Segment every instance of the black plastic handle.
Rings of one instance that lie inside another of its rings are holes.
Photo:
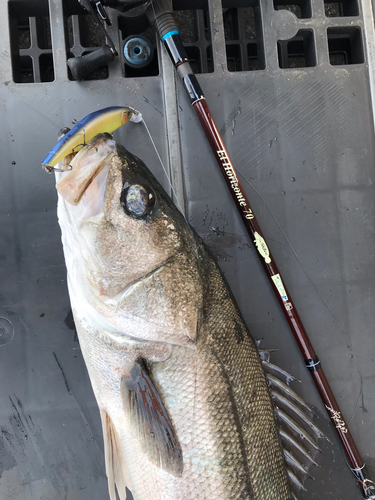
[[[105,65],[113,61],[115,56],[113,52],[109,46],[105,44],[101,48],[86,55],[72,58],[68,59],[67,63],[71,71],[72,75],[75,80],[82,80],[92,72],[100,67]]]

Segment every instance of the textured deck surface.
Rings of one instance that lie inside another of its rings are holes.
[[[169,165],[177,193],[184,197],[188,218],[216,254],[254,338],[264,338],[263,346],[278,349],[272,360],[302,380],[296,388],[319,415],[318,424],[333,443],[324,442],[320,468],[313,471],[316,481],[308,480],[302,499],[358,500],[362,497],[351,475],[335,435],[255,252],[246,236],[197,119],[166,57],[159,48],[152,67],[140,74],[129,69],[120,57],[96,77],[109,77],[77,83],[68,78],[66,54],[80,55],[93,42],[84,38],[71,0],[64,11],[61,0],[14,1],[0,1],[0,115],[2,121],[0,179],[0,497],[4,500],[101,500],[108,499],[99,415],[74,330],[66,284],[66,275],[56,214],[55,180],[41,169],[40,162],[54,144],[59,128],[70,125],[94,110],[113,105],[129,105],[141,110],[165,164]],[[174,8],[199,8],[195,13],[183,14],[189,51],[212,113],[245,184],[251,203],[317,352],[362,455],[375,478],[375,297],[375,163],[372,86],[374,56],[373,17],[369,0],[325,3],[321,0],[301,0],[288,11],[275,0],[230,2],[246,10],[237,11],[216,0],[192,2],[179,0]],[[143,159],[167,189],[168,184],[143,125],[129,124],[114,137]],[[131,32],[131,25],[113,15],[113,36],[119,47]]]

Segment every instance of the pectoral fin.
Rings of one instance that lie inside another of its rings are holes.
[[[162,469],[176,476],[181,476],[183,468],[182,452],[170,418],[159,394],[148,374],[146,366],[141,362],[136,362],[130,373],[129,377],[122,378],[122,388],[125,411],[130,418],[131,424],[137,434],[138,439],[144,452],[148,455],[149,460]]]

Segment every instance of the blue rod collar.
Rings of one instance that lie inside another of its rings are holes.
[[[167,33],[162,37],[161,41],[164,43],[164,41],[168,38],[173,35],[178,35],[181,33],[177,30],[173,30]]]

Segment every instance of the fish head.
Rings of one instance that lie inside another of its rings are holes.
[[[142,161],[114,142],[108,134],[98,134],[72,159],[72,171],[63,174],[56,185],[59,193],[59,216],[70,283],[73,279],[75,291],[70,291],[71,298],[76,293],[106,321],[120,338],[130,337],[145,340],[155,340],[192,346],[196,343],[199,319],[202,309],[203,296],[202,273],[200,258],[200,243],[195,234],[159,183]],[[68,263],[67,252],[73,256]],[[82,312],[87,315],[87,308],[81,308]]]

